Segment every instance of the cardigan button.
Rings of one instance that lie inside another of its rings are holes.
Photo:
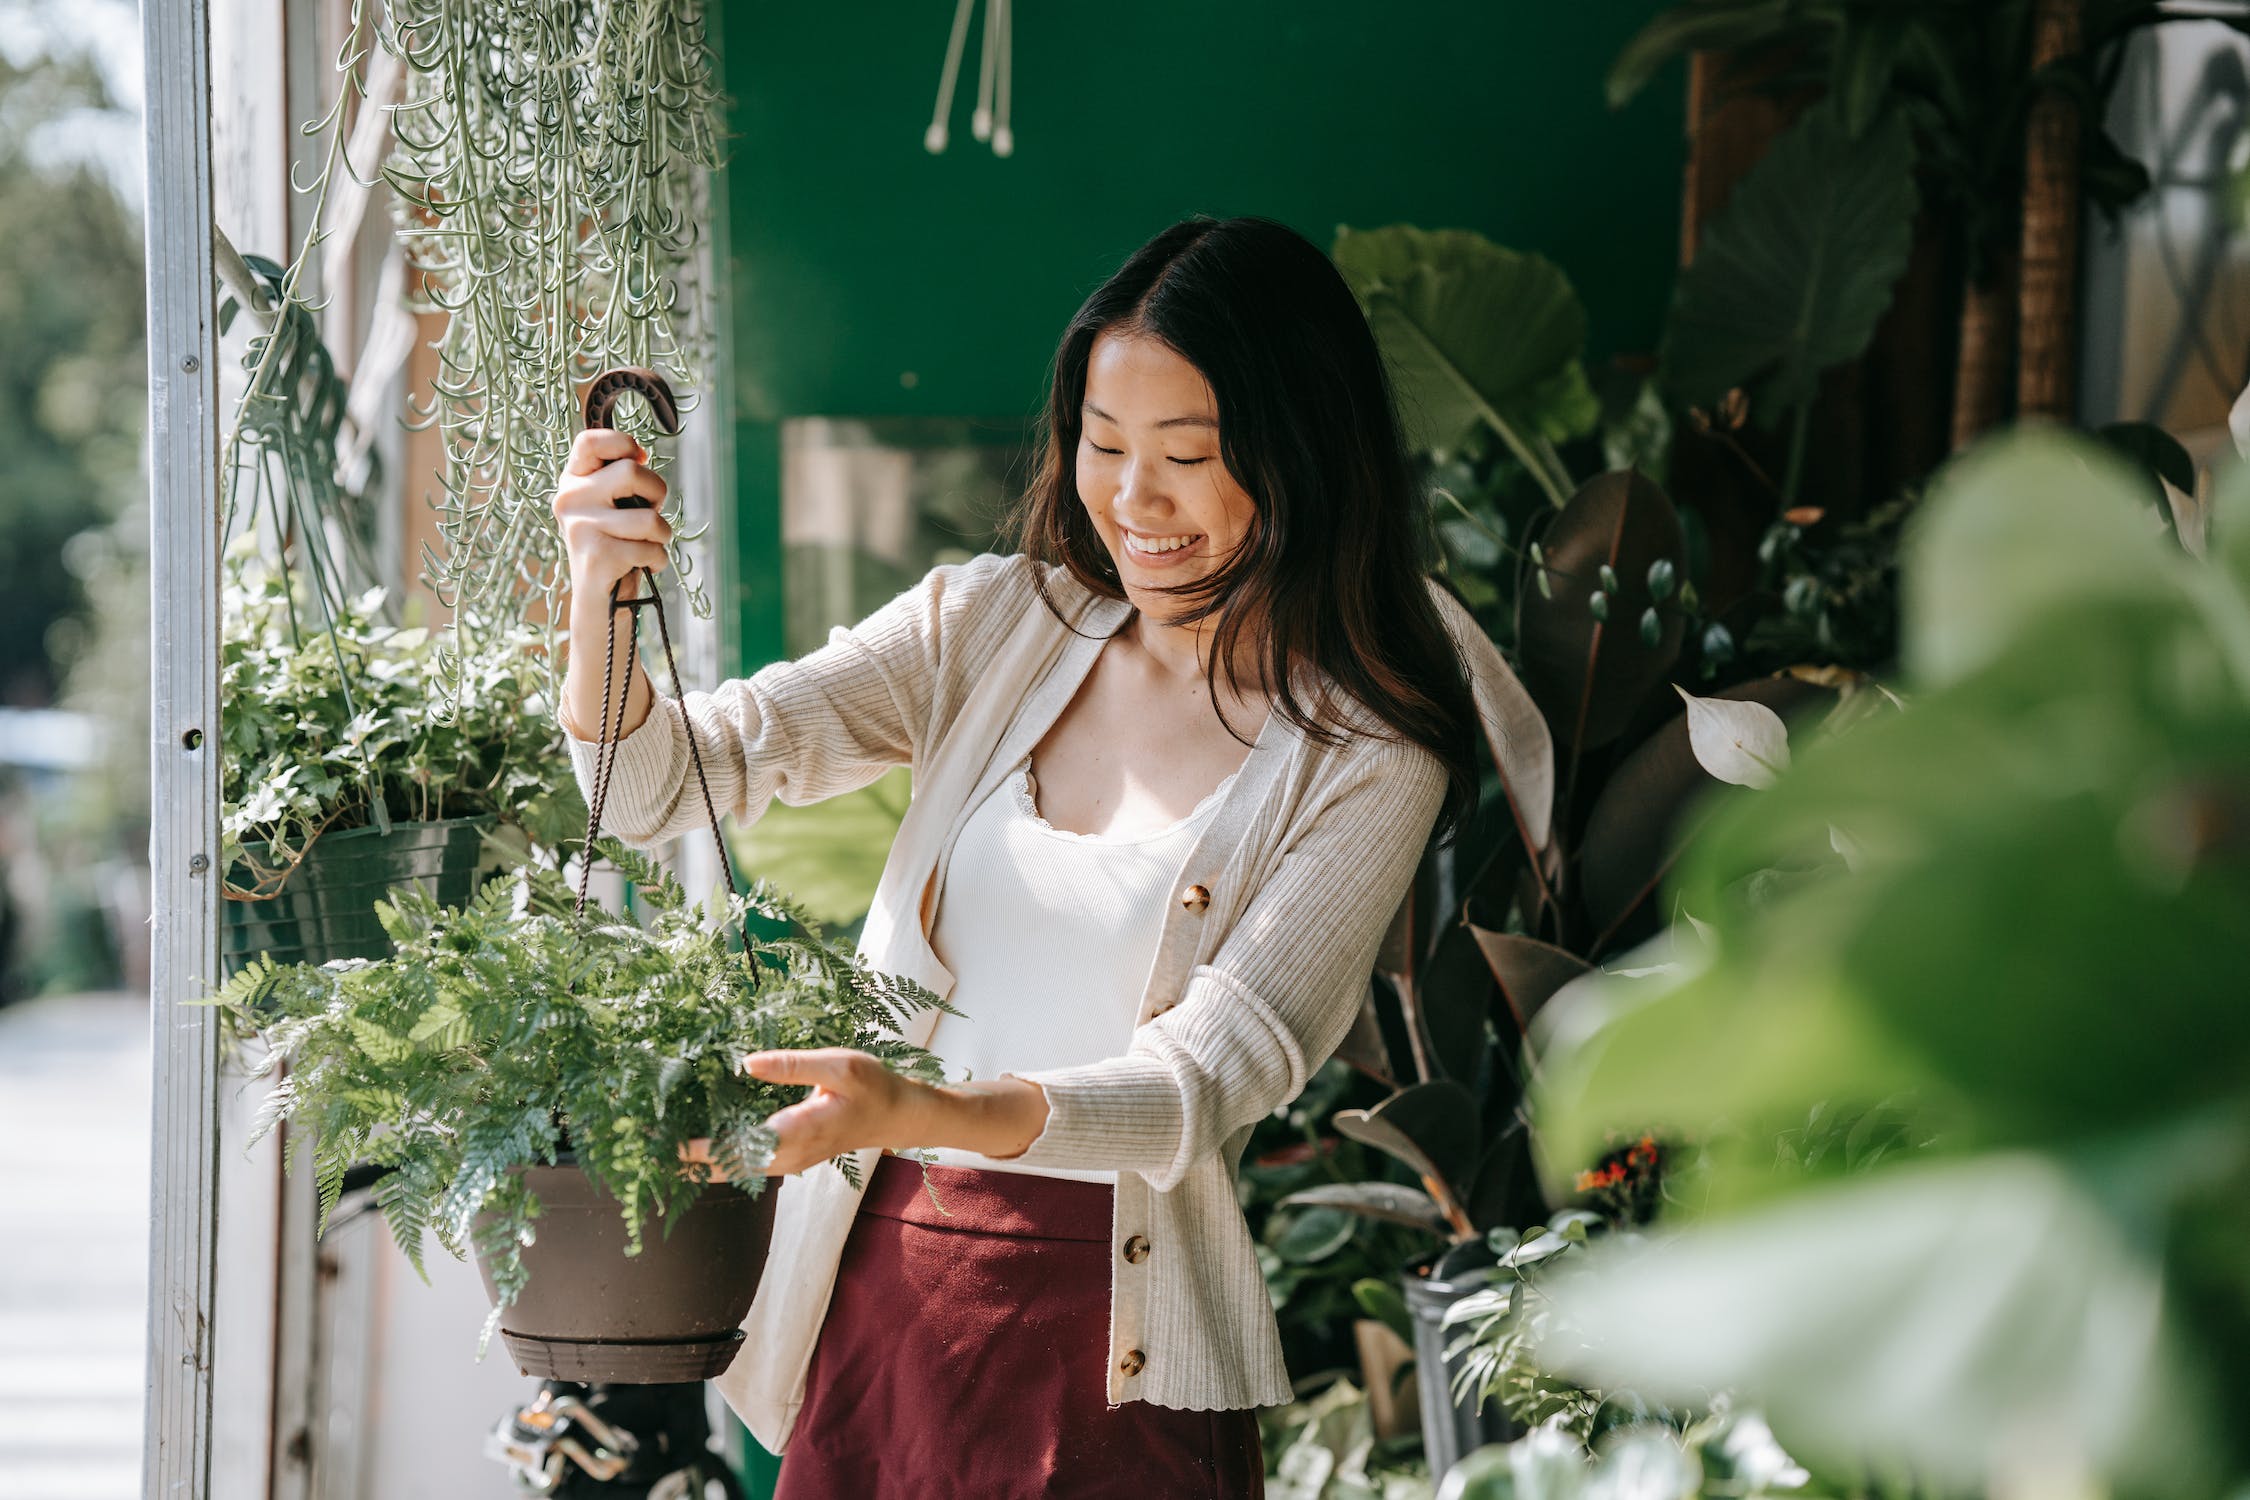
[[[1122,1253],[1125,1259],[1130,1263],[1137,1264],[1146,1259],[1150,1249],[1149,1241],[1143,1236],[1136,1234],[1126,1240]]]
[[[1133,1348],[1119,1362],[1120,1371],[1128,1377],[1138,1376],[1145,1364],[1145,1357],[1142,1351]]]
[[[1180,904],[1190,912],[1200,914],[1207,909],[1210,899],[1210,894],[1207,888],[1200,884],[1191,884],[1180,893]]]

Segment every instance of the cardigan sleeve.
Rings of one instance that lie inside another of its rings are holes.
[[[972,661],[991,650],[1019,612],[1006,607],[1016,593],[1031,597],[1028,559],[985,554],[961,564],[942,565],[856,626],[834,628],[826,645],[796,660],[771,664],[749,677],[728,680],[712,692],[688,692],[684,699],[716,810],[745,822],[755,821],[775,798],[799,806],[862,787],[893,766],[914,764],[928,744],[941,671],[949,661]],[[617,744],[603,823],[607,831],[644,848],[704,823],[704,810],[682,724],[680,703],[659,694],[644,722]],[[591,799],[600,746],[566,731],[578,784]]]
[[[1137,1028],[1125,1055],[1086,1065],[1008,1075],[1041,1084],[1049,1111],[1042,1133],[1013,1160],[1028,1165],[1137,1171],[1158,1191],[1176,1187],[1196,1160],[1300,1093],[1311,1075],[1343,1041],[1359,1010],[1381,941],[1419,862],[1444,795],[1447,776],[1439,760],[1415,744],[1378,740],[1355,756],[1355,766],[1311,816],[1209,962],[1192,970],[1178,1004]]]

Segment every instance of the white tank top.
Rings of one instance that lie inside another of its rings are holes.
[[[1028,755],[964,821],[950,855],[931,940],[938,957],[956,978],[949,1000],[963,1016],[941,1015],[926,1046],[942,1059],[949,1081],[994,1080],[1003,1072],[1077,1066],[1124,1054],[1130,1040],[1172,890],[1199,833],[1235,778],[1231,773],[1185,817],[1159,830],[1120,837],[1057,830],[1038,815]],[[936,1163],[1115,1184],[1115,1171],[1027,1167],[962,1149],[932,1148]]]

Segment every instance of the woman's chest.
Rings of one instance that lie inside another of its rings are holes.
[[[1040,814],[1057,830],[1110,837],[1135,837],[1186,818],[1244,764],[1267,715],[1263,701],[1232,700],[1223,721],[1204,684],[1157,683],[1127,663],[1112,664],[1114,650],[1102,653],[1082,687],[1037,742],[1031,758]]]

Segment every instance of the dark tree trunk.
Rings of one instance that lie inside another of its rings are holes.
[[[1985,281],[1969,280],[1963,300],[1951,427],[1951,448],[1958,452],[2005,418],[2013,347],[2016,290],[2013,255],[2005,255],[1991,268]]]
[[[2075,412],[2076,283],[2078,270],[2080,121],[2077,98],[2060,87],[2043,86],[2027,120],[2019,311],[2018,414],[2070,420]],[[2030,66],[2034,74],[2082,51],[2083,0],[2035,0]]]

